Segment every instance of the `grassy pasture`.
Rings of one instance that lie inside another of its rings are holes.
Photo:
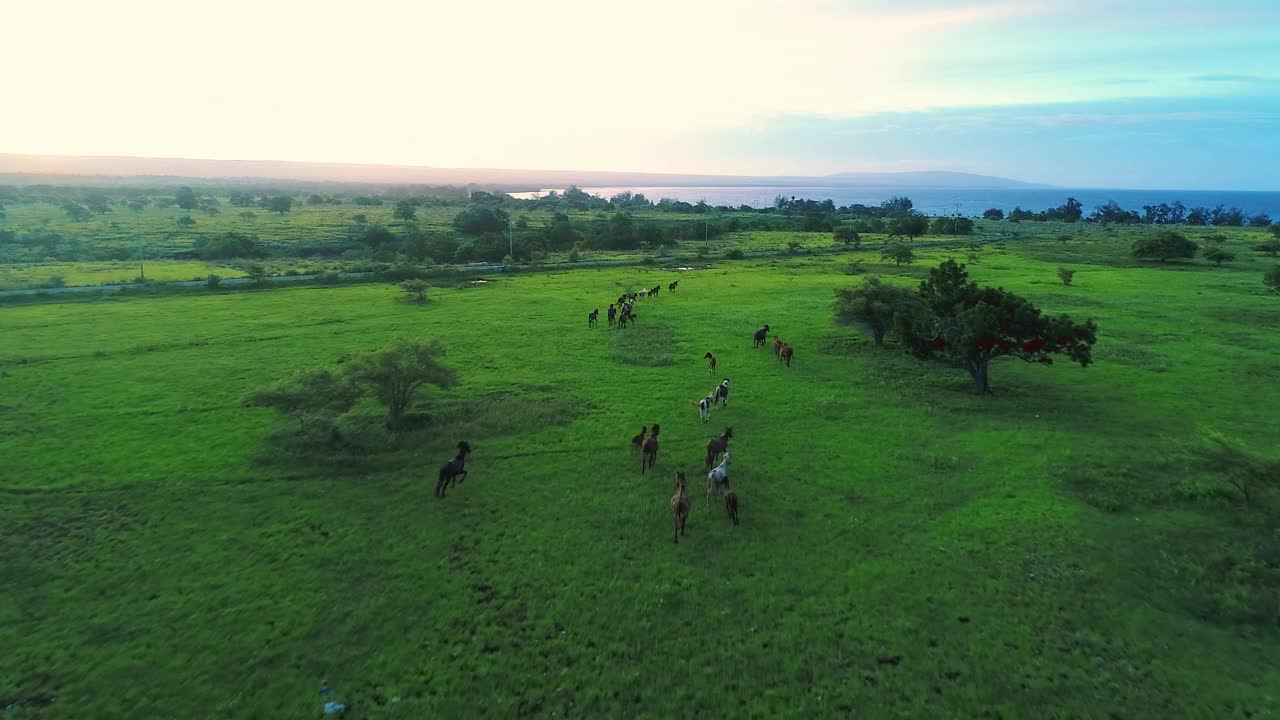
[[[1266,262],[1243,252],[1231,267],[1127,262],[1128,236],[1097,228],[1066,242],[1026,238],[1026,228],[985,222],[1009,241],[985,245],[969,268],[976,280],[1025,294],[1047,311],[1094,317],[1101,326],[1094,367],[1038,367],[1006,360],[992,367],[993,398],[971,397],[963,372],[931,368],[831,323],[831,289],[861,281],[844,270],[857,257],[892,282],[913,283],[951,251],[922,247],[920,264],[893,269],[868,252],[735,263],[682,274],[679,292],[666,293],[672,270],[633,268],[542,274],[434,290],[424,306],[383,285],[48,303],[0,310],[0,631],[0,706],[7,717],[318,717],[324,700],[347,702],[347,718],[582,716],[1256,718],[1280,714],[1280,541],[1272,508],[1247,510],[1218,491],[1222,481],[1185,460],[1197,426],[1210,426],[1271,452],[1280,385],[1280,301],[1258,282]],[[463,383],[423,404],[430,421],[394,451],[372,456],[298,459],[272,449],[273,414],[239,406],[244,391],[400,336],[441,338]],[[740,527],[705,501],[700,462],[706,441],[726,424],[735,427],[733,483],[742,500]],[[586,328],[586,314],[625,290],[663,284],[662,297],[639,302],[637,329]],[[430,497],[435,471],[464,436],[474,446],[469,479],[442,501]],[[710,349],[733,384],[732,405],[701,426],[691,404],[715,386],[701,356]],[[686,539],[673,546],[668,501],[675,470],[691,471],[693,506]],[[657,473],[642,478],[627,440],[653,421],[664,426]],[[750,343],[751,332],[765,321],[798,350],[790,371]],[[1078,270],[1071,288],[1054,278],[1062,263]]]

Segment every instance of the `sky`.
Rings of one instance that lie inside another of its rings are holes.
[[[601,170],[767,175],[817,175],[847,171],[946,170],[988,174],[1071,187],[1280,190],[1280,0],[689,0],[583,1],[327,0],[224,0],[210,5],[147,0],[45,0],[7,4],[0,67],[7,67],[0,119],[0,153],[288,160],[466,167]]]

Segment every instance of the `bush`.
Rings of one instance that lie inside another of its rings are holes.
[[[1072,236],[1064,234],[1059,236],[1055,239],[1059,242],[1064,244],[1072,240]]]
[[[933,220],[930,226],[932,233],[942,235],[968,235],[973,233],[973,222],[969,218],[963,217],[938,217]]]
[[[907,246],[899,243],[887,247],[882,251],[881,256],[882,260],[893,260],[897,266],[914,263],[915,259],[913,251]]]
[[[580,261],[580,255],[577,249],[572,249],[568,256],[568,262],[572,263],[576,263]]]
[[[866,271],[863,260],[859,259],[850,263],[845,270],[845,274],[850,275],[860,275],[865,273]]]
[[[426,301],[426,295],[430,287],[425,280],[419,279],[411,279],[400,283],[398,287],[418,303],[422,303]]]
[[[1273,257],[1280,253],[1280,239],[1266,241],[1254,247],[1255,249],[1268,255]],[[1280,227],[1280,226],[1272,226],[1275,227]]]
[[[209,274],[205,280],[206,288],[212,290],[218,289],[220,287],[222,278],[215,274]]]
[[[182,215],[177,218],[177,225],[187,227],[196,225],[197,221],[193,218],[187,215]]]
[[[1074,274],[1074,270],[1063,268],[1058,268],[1057,275],[1063,285],[1071,286]]]
[[[734,248],[727,251],[724,255],[724,259],[735,260],[741,260],[745,258],[745,253],[740,249]]]
[[[1204,258],[1218,266],[1221,266],[1223,262],[1229,262],[1235,260],[1235,255],[1218,247],[1214,247],[1209,249],[1203,254]]]
[[[381,274],[382,279],[392,282],[397,282],[415,280],[422,280],[428,277],[428,273],[425,268],[409,263],[402,263],[391,268],[384,270]]]
[[[1264,284],[1271,288],[1276,292],[1280,292],[1280,265],[1276,265],[1264,274],[1263,279]]]
[[[46,279],[46,280],[38,286],[44,288],[61,288],[66,286],[64,277],[57,275],[53,275]]]
[[[318,278],[320,282],[327,284],[337,284],[341,282],[341,274],[336,271],[326,271],[321,273],[320,273]]]
[[[1004,211],[998,208],[991,208],[983,212],[982,218],[986,220],[991,220],[998,221],[1004,219]]]

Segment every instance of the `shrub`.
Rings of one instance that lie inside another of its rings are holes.
[[[860,275],[865,273],[866,271],[863,260],[859,259],[850,263],[845,270],[845,274],[850,275]]]
[[[572,263],[576,263],[580,261],[580,255],[577,249],[572,249],[568,256],[568,262]]]
[[[881,256],[882,260],[890,260],[894,261],[896,266],[900,266],[903,264],[914,264],[915,258],[913,251],[908,246],[898,243],[887,247],[882,251]]]
[[[423,303],[426,299],[426,295],[430,287],[426,281],[421,279],[411,279],[400,283],[398,287],[418,303]]]
[[[319,281],[326,284],[338,284],[341,280],[341,274],[336,271],[326,271],[319,274]]]
[[[1273,257],[1280,253],[1280,239],[1274,239],[1261,243],[1255,247],[1255,249],[1268,255]],[[1275,227],[1280,227],[1280,226],[1272,226]]]
[[[1064,244],[1072,240],[1072,236],[1064,234],[1059,236],[1055,239],[1059,242]]]
[[[64,277],[58,275],[54,275],[47,278],[44,282],[38,286],[42,288],[61,288],[66,286]]]
[[[212,290],[220,288],[222,278],[220,276],[210,273],[205,280],[206,288]]]
[[[1280,292],[1280,265],[1274,266],[1264,274],[1263,279],[1264,284],[1271,288],[1276,292]]]
[[[1074,270],[1063,268],[1058,268],[1057,275],[1063,285],[1071,286],[1074,274]]]
[[[1214,247],[1207,249],[1203,255],[1206,260],[1214,263],[1218,266],[1221,266],[1223,262],[1229,262],[1235,260],[1235,255],[1218,247]]]
[[[986,220],[991,220],[998,221],[1004,219],[1004,211],[998,208],[991,208],[983,212],[982,218]]]
[[[733,248],[724,253],[724,259],[735,260],[740,260],[745,259],[745,255],[744,251],[738,248]]]
[[[187,227],[196,225],[197,221],[193,218],[188,215],[182,215],[177,218],[177,225]]]

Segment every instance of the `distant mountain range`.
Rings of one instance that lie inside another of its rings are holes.
[[[22,176],[27,182],[39,177],[44,182],[68,182],[68,176],[77,176],[78,183],[90,179],[128,179],[134,183],[198,179],[251,183],[270,181],[388,185],[481,185],[509,191],[578,186],[686,187],[699,186],[750,187],[867,187],[1008,189],[1052,187],[1003,178],[964,173],[936,171],[879,173],[852,172],[823,176],[744,176],[647,173],[604,171],[580,171],[456,168],[253,160],[226,160],[93,156],[59,156],[0,154],[0,180],[7,176]]]

